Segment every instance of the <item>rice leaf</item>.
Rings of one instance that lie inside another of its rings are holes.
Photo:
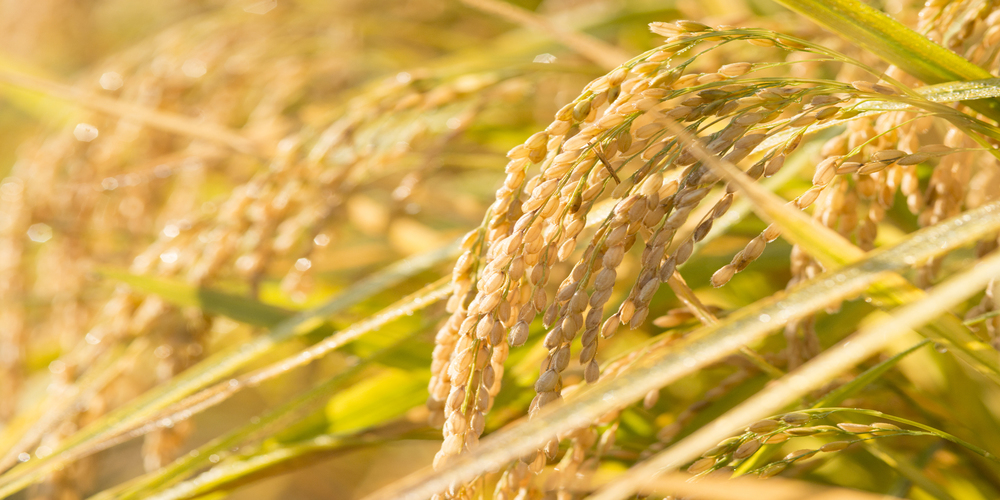
[[[908,355],[931,342],[928,340],[924,340],[870,368],[849,382],[840,386],[826,394],[809,407],[813,408],[836,405],[848,397],[862,390],[892,368]],[[778,449],[781,445],[764,445],[759,452],[748,458],[737,467],[737,473],[742,474],[759,466],[761,461],[773,451]]]
[[[962,322],[966,326],[972,326],[983,322],[989,319],[1000,315],[1000,310],[999,310],[986,313],[964,321]]]
[[[915,90],[929,100],[943,103],[983,99],[1000,97],[1000,78],[989,78],[980,80],[950,82],[922,87]]]
[[[175,305],[183,307],[197,307],[206,313],[222,315],[239,322],[259,327],[272,327],[291,317],[294,313],[285,309],[262,303],[246,297],[230,294],[207,288],[191,286],[179,280],[131,274],[124,270],[104,267],[97,270],[100,275],[122,282],[139,291],[156,295]]]
[[[426,401],[429,372],[425,369],[410,370],[386,369],[379,374],[365,379],[338,394],[328,402],[326,410],[327,419],[330,423],[330,431],[336,434],[346,434],[368,428],[396,417]]]
[[[304,467],[314,466],[325,458],[367,446],[373,446],[392,439],[391,435],[378,439],[333,435],[323,435],[305,442],[286,445],[266,452],[214,467],[185,482],[158,490],[153,494],[142,498],[150,500],[184,500],[198,498],[213,498],[212,494],[224,496],[230,491],[247,484]]]

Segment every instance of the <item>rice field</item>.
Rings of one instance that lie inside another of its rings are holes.
[[[986,500],[1000,497],[1000,81],[1000,10],[993,0],[738,0],[337,0],[128,2],[44,0],[0,5],[0,498],[68,500],[305,499],[843,499]]]

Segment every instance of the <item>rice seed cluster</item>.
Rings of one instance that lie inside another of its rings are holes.
[[[718,180],[663,126],[666,121],[682,123],[691,131],[704,133],[703,144],[708,150],[734,164],[752,158],[747,174],[755,179],[776,174],[811,126],[836,118],[861,95],[890,96],[899,92],[889,85],[858,82],[851,86],[832,81],[792,87],[743,76],[754,70],[751,63],[730,63],[711,73],[686,72],[698,56],[670,65],[700,42],[741,40],[793,50],[809,49],[791,38],[750,34],[743,30],[701,28],[698,23],[653,24],[653,30],[668,37],[668,43],[589,83],[581,96],[561,109],[547,129],[533,135],[508,153],[507,176],[482,227],[466,235],[453,276],[454,292],[448,308],[452,315],[437,335],[428,405],[432,424],[443,425],[444,442],[434,465],[443,468],[448,459],[476,446],[501,381],[509,349],[528,342],[533,321],[539,314],[545,331],[541,344],[548,350],[533,388],[537,393],[529,408],[530,415],[563,396],[564,376],[572,361],[571,346],[579,334],[578,362],[584,381],[592,383],[601,376],[596,356],[600,339],[612,338],[621,324],[636,328],[647,319],[650,302],[661,284],[671,280],[719,218],[733,205],[735,190],[731,187],[716,195],[713,207],[689,235],[678,233],[697,205],[710,195]],[[605,309],[612,296],[624,256],[640,239],[644,242],[637,279],[614,313],[604,319]],[[714,275],[711,283],[720,287],[761,255],[767,242],[779,237],[777,229],[771,226]],[[793,202],[801,210],[811,206],[835,178],[842,161],[835,158],[819,164],[812,188]],[[578,249],[587,217],[603,193],[615,200],[612,211],[598,224],[581,253]],[[863,175],[870,175],[909,155],[878,152],[868,159]],[[545,288],[557,263],[576,260],[551,297]],[[535,471],[545,465],[540,453],[524,458]],[[552,460],[559,451],[557,439],[541,450]],[[470,494],[459,485],[453,485],[449,497]]]
[[[846,235],[855,235],[862,248],[873,248],[877,227],[900,190],[923,224],[932,224],[959,211],[963,200],[938,187],[947,181],[933,182],[927,194],[920,187],[916,166],[938,160],[949,173],[961,168],[965,137],[953,128],[940,146],[919,144],[933,126],[933,117],[919,108],[867,117],[861,104],[913,100],[890,78],[883,82],[855,81],[850,84],[812,80],[808,84],[790,85],[752,77],[753,63],[730,63],[711,73],[688,72],[698,56],[728,42],[745,41],[760,46],[827,54],[792,37],[683,21],[650,25],[653,31],[667,37],[667,44],[590,83],[579,98],[560,109],[551,125],[508,152],[507,176],[481,228],[468,234],[453,275],[454,292],[448,308],[452,315],[437,336],[428,404],[432,423],[443,426],[444,442],[434,465],[443,468],[450,458],[476,446],[497,393],[509,349],[529,342],[532,321],[541,315],[542,346],[546,349],[529,414],[564,396],[565,377],[575,356],[583,379],[591,384],[601,376],[597,355],[600,340],[612,338],[620,326],[638,327],[648,318],[650,302],[661,284],[669,281],[734,202],[735,189],[713,190],[719,179],[667,130],[666,121],[684,124],[712,154],[743,167],[753,180],[776,174],[810,131],[835,120],[846,120],[849,131],[828,141],[815,168],[810,188],[790,202]],[[785,365],[792,369],[820,351],[813,319],[807,318],[787,326]],[[762,255],[767,243],[780,236],[776,227],[770,225],[710,278],[713,286],[722,286]],[[636,279],[612,315],[605,317],[625,254],[641,241],[643,245]],[[791,286],[823,270],[797,247],[793,252]],[[586,220],[596,202],[609,193],[614,208],[589,235]],[[535,472],[559,455],[559,439],[523,460]],[[693,210],[708,197],[714,205],[688,234],[680,232]],[[552,295],[546,290],[553,272],[561,262],[575,262]],[[474,489],[454,484],[447,496],[463,497]],[[720,44],[684,59],[703,42]],[[856,206],[866,202],[869,211],[859,220]],[[574,357],[570,349],[579,335],[580,350]]]
[[[832,453],[848,449],[852,445],[875,439],[899,436],[922,436],[933,435],[926,432],[905,430],[891,423],[881,422],[866,424],[846,422],[833,425],[811,425],[816,421],[825,418],[825,414],[801,413],[795,412],[755,422],[749,426],[743,434],[729,438],[703,453],[702,457],[690,464],[686,470],[693,475],[717,474],[724,477],[731,477],[742,464],[749,463],[754,467],[743,473],[758,475],[762,478],[768,478],[778,474],[794,464],[805,461],[821,453]],[[831,437],[836,439],[814,449],[801,449],[790,452],[781,459],[761,465],[753,462],[756,453],[765,445],[778,445],[799,437]]]
[[[996,64],[997,47],[1000,42],[1000,12],[988,9],[969,1],[954,2],[928,1],[920,13],[921,27],[927,30],[928,37],[947,46],[981,67],[994,68]],[[995,188],[995,175],[988,169],[973,169],[969,167],[973,157],[980,158],[985,155],[962,154],[953,161],[939,165],[932,174],[927,191],[928,204],[920,214],[920,223],[926,225],[941,220],[965,206],[977,206],[998,195]],[[1000,306],[997,297],[997,285],[995,280],[990,283],[982,300],[965,314],[967,318],[973,318],[997,310]],[[995,346],[1000,345],[1000,321],[996,316],[985,320],[974,328],[985,328],[984,336]],[[921,268],[921,280],[926,283],[932,282],[941,260],[936,258]],[[956,129],[951,129],[944,143],[956,147],[968,147],[966,137]],[[995,240],[982,241],[977,249],[978,255],[984,255],[998,247]],[[959,26],[949,31],[948,26]]]
[[[952,123],[945,123],[943,136],[934,126],[941,124],[933,115],[916,108],[912,110],[885,113],[872,118],[861,118],[850,121],[845,132],[827,141],[821,152],[823,159],[818,165],[813,179],[814,185],[826,181],[833,186],[817,197],[813,214],[816,220],[856,241],[859,247],[866,250],[874,249],[878,227],[900,192],[905,199],[907,209],[916,216],[920,226],[933,225],[992,198],[996,193],[976,193],[976,186],[989,186],[986,169],[973,170],[974,144],[967,134]],[[920,13],[920,27],[932,38],[959,52],[967,45],[966,55],[973,63],[988,67],[995,58],[1000,29],[996,26],[1000,16],[973,2],[947,2],[928,1]],[[817,354],[819,349],[813,318],[805,318],[788,325],[785,330],[790,369]],[[792,277],[787,286],[812,278],[823,271],[821,265],[795,246],[792,252]],[[861,94],[891,96],[900,91],[888,84],[856,81],[851,85]],[[918,282],[923,285],[934,283],[941,259],[933,259],[919,267]],[[893,65],[884,72],[887,77],[910,86],[920,83]],[[937,163],[924,187],[918,175],[918,165]],[[974,316],[991,309],[985,298],[983,303],[969,314]],[[980,252],[995,247],[994,241],[981,245]],[[945,38],[945,27],[959,25],[962,29],[952,30]],[[971,182],[973,175],[979,176],[978,182]]]

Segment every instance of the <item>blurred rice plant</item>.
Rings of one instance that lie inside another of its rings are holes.
[[[736,498],[735,491],[771,498],[892,496],[919,499],[990,499],[1000,496],[998,260],[998,61],[1000,18],[991,0],[859,3],[855,0],[640,1],[570,0],[147,2],[49,0],[0,4],[0,159],[5,167],[0,193],[0,498],[575,498]]]

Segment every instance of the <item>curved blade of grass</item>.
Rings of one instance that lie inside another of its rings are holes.
[[[929,84],[934,84],[947,82],[990,79],[993,75],[955,53],[939,45],[887,15],[858,0],[774,0],[778,3],[806,17],[840,35],[850,42],[857,43],[875,55]],[[994,99],[964,102],[969,106],[995,120],[1000,120],[1000,103]]]
[[[531,420],[522,419],[485,438],[477,449],[459,457],[445,469],[438,471],[424,471],[403,479],[368,497],[369,500],[395,498],[421,500],[447,488],[453,481],[464,482],[539,448],[562,431],[584,427],[606,414],[643,398],[647,392],[664,386],[736,351],[742,346],[760,339],[794,319],[804,317],[844,298],[861,293],[893,271],[910,265],[912,260],[922,261],[1000,230],[1000,204],[993,204],[968,213],[971,222],[956,225],[951,221],[915,232],[897,245],[872,252],[863,259],[835,271],[827,272],[794,288],[786,294],[780,293],[743,308],[717,324],[704,327],[677,341],[673,350],[655,353],[637,361],[624,374],[612,379],[605,379],[568,397],[565,402],[550,405]],[[723,438],[718,438],[711,445],[698,449],[698,454]],[[797,376],[786,376],[784,380],[800,380]],[[725,425],[725,432],[732,432],[733,425]]]
[[[207,313],[225,316],[238,322],[261,327],[273,327],[292,316],[294,312],[281,308],[262,303],[247,297],[225,293],[208,288],[194,287],[179,280],[165,278],[136,275],[120,269],[104,267],[97,269],[98,274],[126,284],[139,291],[156,295],[175,305],[183,307],[196,307]]]
[[[996,310],[975,317],[964,321],[963,324],[967,326],[971,326],[985,321],[989,319],[1000,315],[1000,310]]]
[[[101,389],[121,374],[143,352],[149,349],[149,338],[137,338],[127,346],[120,345],[114,346],[103,354],[91,368],[78,380],[61,391],[48,395],[46,401],[31,410],[20,414],[18,419],[7,424],[0,435],[0,449],[7,451],[0,459],[0,471],[6,470],[18,462],[18,456],[21,450],[27,450],[40,441],[44,435],[65,419],[76,413],[75,405],[76,401],[88,401],[97,396]]]
[[[892,341],[978,292],[993,278],[1000,276],[1000,253],[996,253],[979,262],[976,266],[950,279],[934,288],[921,300],[902,307],[889,319],[877,322],[822,353],[712,422],[662,452],[634,467],[620,479],[594,496],[595,500],[608,500],[625,498],[635,493],[643,480],[660,472],[674,470],[754,421],[778,413],[801,397],[881,350]],[[992,454],[982,451],[984,457],[998,460]],[[917,424],[921,429],[930,430],[925,425]]]
[[[243,485],[319,463],[325,458],[338,454],[389,441],[391,437],[379,439],[368,439],[325,435],[306,442],[284,446],[241,460],[213,467],[190,480],[140,498],[151,500],[183,500],[199,498],[215,498],[207,495],[226,493]]]
[[[182,500],[198,498],[204,498],[208,495],[228,492],[242,485],[308,466],[312,466],[333,455],[389,441],[392,436],[379,439],[324,435],[306,442],[284,446],[241,460],[214,467],[192,479],[142,498],[149,500]]]
[[[947,312],[932,321],[915,329],[926,338],[950,347],[949,352],[994,382],[1000,384],[1000,360],[995,349],[978,338],[953,314]],[[868,295],[879,307],[909,303],[923,298],[926,293],[912,285],[899,275],[893,275],[870,291]]]
[[[213,498],[209,495],[229,492],[240,486],[281,474],[312,466],[337,454],[390,442],[403,436],[403,430],[394,430],[390,432],[383,432],[377,437],[360,437],[356,435],[322,435],[309,440],[290,444],[230,463],[223,463],[208,470],[192,479],[142,498],[150,500],[184,500],[198,498]]]
[[[836,405],[848,397],[862,390],[897,364],[908,355],[931,342],[930,340],[924,340],[870,368],[849,382],[840,386],[824,395],[809,407],[813,408]],[[760,452],[750,457],[738,466],[736,472],[742,474],[759,466],[758,460],[765,456],[769,455],[771,450],[777,450],[781,445],[764,445]]]
[[[1000,78],[991,78],[982,80],[951,82],[921,87],[913,89],[914,93],[933,103],[945,104],[961,101],[1000,97]],[[859,103],[854,109],[858,114],[845,118],[832,119],[810,125],[807,130],[807,134],[814,134],[823,130],[842,125],[863,117],[868,117],[897,110],[912,109],[915,105],[911,102],[878,100]],[[801,131],[793,128],[784,130],[770,136],[755,149],[755,151],[765,151],[786,142]],[[939,107],[931,107],[929,111],[945,113],[955,121],[964,115],[960,111],[949,108],[950,113]],[[993,129],[986,127],[983,132],[992,135]]]
[[[0,476],[0,498],[7,496],[36,481],[59,465],[71,461],[75,455],[86,449],[145,423],[165,408],[223,378],[268,352],[281,342],[312,331],[325,323],[327,317],[344,310],[390,287],[455,255],[458,247],[457,242],[448,246],[403,260],[359,282],[323,305],[298,314],[284,321],[267,333],[248,342],[217,353],[172,379],[170,383],[147,392],[131,403],[109,413],[69,438],[51,455],[21,464]]]
[[[206,288],[194,287],[181,281],[164,278],[135,275],[121,269],[103,267],[96,270],[100,275],[125,283],[139,291],[156,295],[175,305],[183,307],[197,307],[210,314],[218,314],[253,326],[272,327],[291,317],[294,312],[259,302],[246,297],[229,294]],[[88,371],[85,377],[60,392],[57,398],[51,398],[49,403],[39,406],[35,414],[18,426],[4,429],[1,449],[9,451],[0,459],[0,470],[5,470],[17,462],[17,455],[31,446],[54,425],[71,412],[76,401],[88,399],[115,376],[123,366],[124,360],[117,360],[116,369],[110,370],[97,365]],[[119,359],[120,355],[113,352],[106,352],[100,357],[106,360]],[[133,351],[143,342],[134,342],[128,350]],[[133,352],[131,358],[138,353]]]
[[[930,344],[930,340],[924,340],[870,368],[849,382],[826,394],[809,407],[816,408],[837,405],[846,398],[862,390],[897,364],[908,355],[926,345]],[[736,469],[736,474],[743,474],[762,465],[762,462],[781,446],[780,444],[766,444],[755,454],[742,462]],[[899,473],[906,475],[907,471],[903,466]],[[924,489],[932,490],[934,486],[923,485]],[[867,444],[878,447],[878,443],[874,441]]]

